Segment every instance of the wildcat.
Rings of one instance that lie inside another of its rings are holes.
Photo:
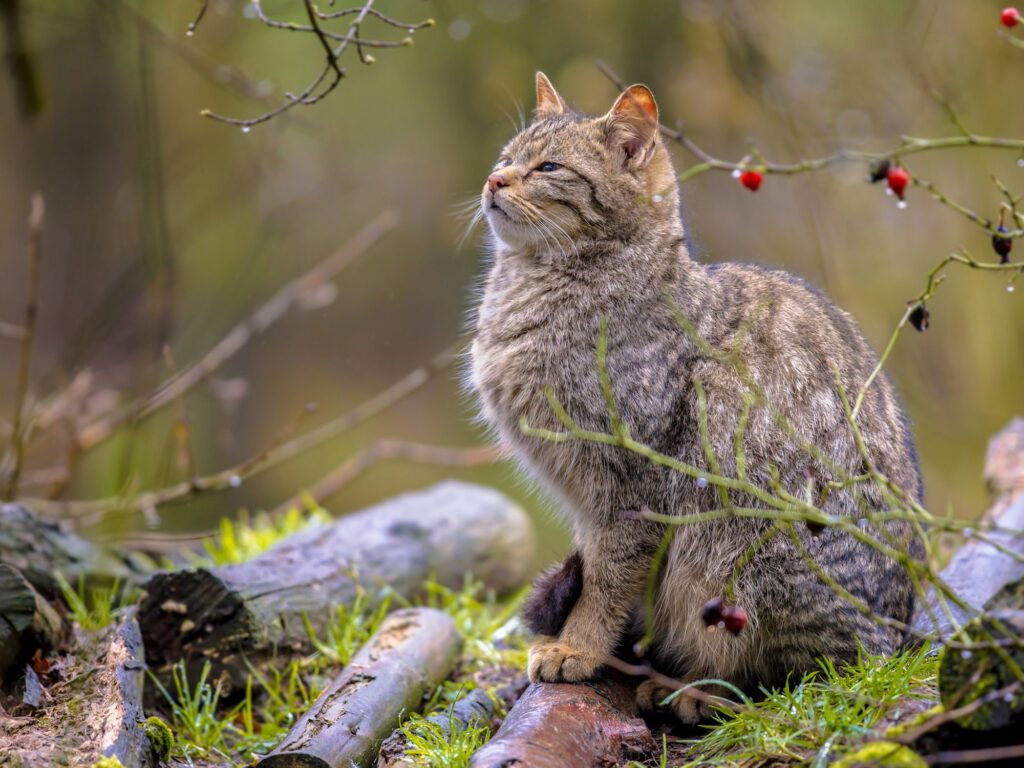
[[[521,426],[565,432],[545,394],[546,387],[580,428],[609,434],[613,422],[600,380],[595,350],[602,318],[607,322],[606,370],[620,421],[638,443],[711,473],[702,427],[721,476],[736,477],[739,431],[747,476],[754,484],[820,500],[828,514],[851,516],[909,559],[923,556],[907,521],[868,522],[863,513],[887,507],[880,489],[869,481],[843,487],[841,480],[866,474],[867,465],[847,421],[837,380],[851,397],[862,388],[877,360],[850,317],[798,279],[779,271],[743,264],[702,265],[690,257],[681,220],[675,170],[659,134],[657,105],[649,88],[636,84],[622,93],[605,116],[591,117],[571,110],[542,72],[537,74],[537,117],[505,146],[480,195],[494,254],[476,316],[469,377],[484,418],[528,472],[559,501],[571,524],[578,552],[566,563],[567,579],[538,593],[555,601],[546,631],[530,650],[529,675],[533,681],[574,682],[590,679],[643,613],[643,591],[666,526],[643,512],[681,517],[724,507],[765,507],[750,494],[719,489],[618,446],[577,439],[554,441],[526,435]],[[771,535],[771,520],[735,516],[677,527],[659,570],[652,616],[654,665],[684,681],[718,677],[740,686],[775,685],[816,667],[819,656],[852,662],[860,649],[888,654],[901,645],[915,590],[903,564],[835,528],[795,525],[799,548],[787,532]],[[868,390],[856,419],[872,466],[915,503],[923,493],[909,426],[889,382],[881,375]],[[726,593],[747,611],[748,623],[738,635],[707,629],[701,613],[706,603]],[[679,719],[692,724],[707,712],[693,699],[680,695],[671,704]],[[670,691],[649,680],[637,689],[641,706],[652,707]],[[747,410],[745,430],[737,428],[752,388],[762,399]],[[824,574],[849,594],[841,595],[820,577]],[[750,559],[732,578],[737,561],[746,552]]]

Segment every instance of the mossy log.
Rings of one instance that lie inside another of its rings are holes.
[[[972,730],[992,731],[1020,721],[1024,708],[1024,611],[994,608],[985,615],[976,619],[951,637],[941,655],[938,686],[945,711],[964,709],[964,714],[955,719],[959,725]]]
[[[91,581],[111,582],[116,579],[124,583],[139,583],[148,576],[127,554],[114,549],[99,547],[55,522],[42,519],[27,509],[17,504],[2,504],[0,508],[0,562],[16,567],[32,585],[45,596],[51,598],[59,593],[54,574],[59,571],[73,585],[81,576]]]
[[[146,594],[140,606],[139,618],[150,666],[157,669],[184,659],[197,666],[208,658],[218,674],[226,669],[236,682],[244,680],[245,664],[282,650],[304,650],[311,646],[306,620],[321,637],[337,605],[351,606],[362,588],[371,592],[382,584],[407,599],[419,595],[429,577],[451,588],[461,588],[467,573],[502,595],[524,584],[533,557],[534,543],[531,523],[525,513],[496,491],[451,480],[419,492],[402,495],[371,508],[298,533],[242,565],[159,573],[144,586]]]
[[[129,616],[102,638],[84,637],[72,656],[63,657],[61,663],[64,684],[50,686],[38,715],[30,718],[8,718],[0,711],[0,764],[46,768],[73,765],[91,766],[105,758],[118,760],[123,768],[149,768],[155,764],[154,756],[143,725],[142,692],[145,665],[140,633],[134,618]]]
[[[395,729],[402,715],[416,710],[425,696],[447,677],[456,663],[461,646],[461,638],[451,617],[435,608],[403,609],[390,615],[375,634],[297,723],[277,748],[258,763],[259,768],[328,768],[375,765],[380,744]]]
[[[512,682],[493,691],[483,688],[477,688],[463,695],[448,708],[425,719],[439,727],[446,737],[450,737],[451,729],[484,726],[493,732],[497,727],[500,714],[513,706],[528,685],[528,681],[524,673]],[[417,764],[412,758],[405,755],[410,743],[401,729],[396,729],[381,746],[376,768],[411,768]]]
[[[65,635],[66,627],[57,612],[38,593],[17,569],[12,566],[0,563],[0,681],[20,674],[23,664],[28,661],[37,649],[45,653],[57,646]]]
[[[508,766],[528,766],[532,768],[588,768],[619,765],[631,759],[642,760],[657,752],[657,745],[647,725],[639,718],[635,700],[635,686],[615,674],[596,681],[580,684],[532,684],[516,703],[491,741],[475,753],[470,764],[472,768],[504,768]]]
[[[957,623],[962,625],[977,616],[986,604],[1003,588],[1024,579],[1024,530],[1024,419],[1017,418],[991,440],[987,454],[984,475],[989,488],[996,494],[992,505],[983,517],[982,525],[996,526],[1002,530],[986,531],[984,539],[968,537],[941,573],[942,578],[971,609],[965,610],[953,605],[947,606]],[[956,629],[934,593],[930,593],[916,613],[913,625],[916,632],[933,635],[940,641],[945,641]]]

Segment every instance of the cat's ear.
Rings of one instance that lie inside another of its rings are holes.
[[[605,117],[608,139],[619,147],[624,152],[627,162],[638,167],[646,165],[654,154],[655,141],[658,131],[658,110],[653,94],[647,86],[638,84],[631,86],[622,93]]]
[[[537,101],[536,114],[539,120],[561,114],[566,110],[566,105],[550,81],[543,72],[537,71],[536,76],[536,91]]]

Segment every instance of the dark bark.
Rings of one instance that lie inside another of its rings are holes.
[[[1024,536],[1014,532],[1024,531],[1024,418],[1014,420],[990,442],[985,467],[985,480],[997,496],[981,522],[1012,530],[986,532],[985,536],[992,543],[971,537],[961,546],[941,573],[942,579],[972,608],[968,612],[951,605],[950,610],[960,625],[973,619],[995,595],[1007,585],[1024,580]],[[923,633],[934,633],[939,641],[945,641],[954,629],[947,614],[933,593],[927,596],[924,605],[919,608],[913,623],[915,629]]]
[[[24,665],[38,649],[44,654],[58,646],[65,634],[65,625],[55,610],[38,593],[15,567],[0,563],[0,680],[20,674]]]
[[[524,583],[533,555],[533,528],[524,513],[496,491],[458,482],[446,482],[420,492],[403,495],[366,510],[299,533],[245,564],[224,567],[161,573],[147,583],[139,617],[150,665],[159,668],[184,658],[197,665],[209,658],[216,670],[227,669],[239,682],[247,671],[242,656],[252,662],[283,648],[308,649],[309,639],[304,616],[321,635],[336,605],[352,606],[361,587],[371,591],[384,584],[403,597],[417,596],[430,576],[448,587],[459,588],[468,572],[498,593],[506,593]]]
[[[445,613],[429,608],[401,610],[389,616],[377,632],[297,723],[279,747],[258,763],[259,768],[334,768],[338,766],[373,766],[381,743],[396,727],[402,715],[416,710],[424,697],[449,675],[457,660],[462,641],[453,620]]]
[[[494,738],[474,755],[471,761],[472,768],[504,768],[508,766],[528,766],[532,768],[595,768],[601,766],[617,766],[630,759],[643,760],[658,750],[648,726],[638,716],[635,700],[635,686],[615,674],[596,681],[582,684],[532,684],[509,713]]]
[[[15,504],[2,504],[0,508],[0,562],[16,567],[38,591],[51,598],[59,593],[54,576],[55,572],[61,572],[70,583],[75,584],[80,576],[92,581],[112,582],[115,578],[124,583],[139,583],[145,576],[145,572],[131,560],[130,556],[117,550],[99,547],[54,522],[41,519],[25,508]]]

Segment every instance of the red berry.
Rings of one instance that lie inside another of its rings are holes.
[[[903,200],[905,190],[910,180],[910,176],[906,170],[899,166],[893,166],[887,173],[887,180],[888,186],[899,199]]]
[[[722,612],[722,620],[727,631],[734,635],[738,635],[747,626],[748,618],[746,611],[742,608],[737,606],[731,606],[726,608]]]
[[[763,179],[762,174],[756,171],[746,170],[740,176],[740,181],[743,186],[752,191],[757,191],[761,184]]]
[[[1003,25],[1009,28],[1015,27],[1021,20],[1021,16],[1018,10],[1012,7],[1007,7],[1001,13],[1000,19]]]

